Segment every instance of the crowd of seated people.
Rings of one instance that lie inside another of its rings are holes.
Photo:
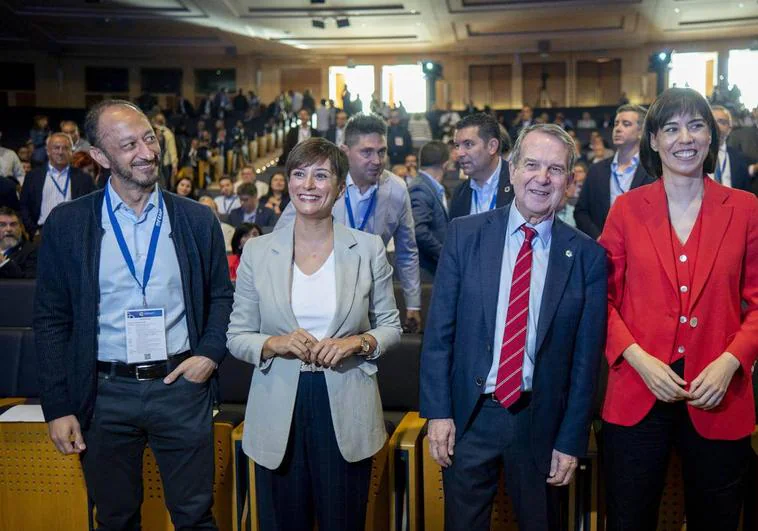
[[[576,163],[556,216],[596,240],[603,233],[612,205],[625,193],[658,180],[639,159],[647,108],[625,102],[612,116],[595,117],[586,111],[575,125],[561,112],[535,114],[530,106],[524,107],[510,123],[491,109],[481,113],[471,103],[464,112],[457,112],[448,104],[447,110],[409,116],[406,110],[379,102],[375,115],[348,114],[323,101],[312,110],[312,94],[289,91],[276,100],[274,121],[298,116],[298,125],[291,127],[283,145],[283,163],[304,142],[316,137],[333,138],[344,154],[344,179],[332,179],[340,188],[339,195],[330,188],[329,202],[320,208],[330,211],[336,222],[377,235],[393,253],[397,279],[401,285],[405,301],[404,330],[419,330],[420,284],[433,282],[450,221],[503,207],[513,201],[511,139],[533,124],[555,124],[572,138]],[[245,278],[245,267],[239,264],[247,241],[275,230],[276,225],[299,214],[289,196],[289,183],[306,177],[296,168],[289,172],[273,171],[268,183],[260,181],[243,148],[248,143],[247,118],[251,116],[251,98],[240,91],[234,98],[223,91],[205,98],[196,115],[185,99],[170,116],[155,111],[155,103],[144,93],[138,104],[149,108],[152,127],[160,147],[161,184],[176,193],[211,208],[222,229],[231,279]],[[8,174],[0,177],[0,184],[11,183],[10,193],[0,192],[0,211],[0,278],[29,278],[35,275],[38,241],[43,238],[46,219],[57,205],[80,197],[107,184],[109,170],[91,157],[75,122],[61,121],[59,132],[50,132],[45,117],[36,117],[29,143],[17,151],[0,150],[0,163]],[[749,135],[739,135],[740,148],[730,141],[736,123],[729,108],[715,105],[711,108],[718,131],[718,158],[705,170],[711,180],[732,188],[755,190],[758,159],[749,149]],[[209,161],[210,176],[199,175],[199,160]],[[19,164],[30,163],[30,171],[17,174]],[[39,137],[46,131],[43,155],[39,151]],[[313,160],[308,170],[317,173],[319,160]],[[746,127],[758,130],[758,109],[752,124]],[[204,185],[211,180],[218,187],[211,190]],[[300,195],[293,198],[302,208]]]
[[[575,122],[562,111],[537,113],[527,104],[511,118],[486,106],[481,112],[471,100],[462,111],[455,110],[449,101],[443,110],[435,106],[426,113],[409,114],[401,103],[391,105],[374,95],[370,106],[373,114],[386,123],[384,167],[410,187],[434,169],[418,167],[421,148],[433,141],[443,141],[450,151],[443,164],[443,178],[439,181],[448,219],[483,211],[506,203],[512,197],[507,186],[497,186],[499,179],[508,182],[508,149],[522,129],[536,123],[553,123],[564,128],[575,141],[576,164],[573,183],[568,189],[558,217],[597,239],[611,204],[620,193],[651,181],[639,164],[639,134],[646,109],[628,105],[620,106],[615,116],[593,114],[584,110]],[[248,141],[287,121],[293,124],[283,141],[280,165],[285,164],[288,153],[306,138],[322,136],[338,145],[344,145],[347,119],[358,110],[353,99],[345,110],[332,100],[316,101],[309,91],[286,90],[266,106],[253,91],[240,90],[234,95],[223,89],[205,96],[197,107],[179,95],[173,109],[160,109],[154,96],[144,93],[135,102],[148,115],[161,148],[161,182],[163,187],[189,199],[210,199],[224,228],[229,251],[232,231],[245,223],[255,223],[263,234],[272,230],[289,203],[288,176],[276,171],[264,181],[249,160]],[[74,199],[106,184],[110,172],[89,155],[89,143],[74,120],[63,119],[53,131],[46,115],[36,115],[27,141],[14,150],[0,146],[0,205],[16,211],[28,241],[38,240],[47,215],[60,202]],[[758,171],[758,110],[737,120],[726,107],[713,108],[721,131],[723,156],[713,178],[733,187],[754,190]],[[427,215],[413,206],[415,233],[426,234]],[[483,141],[480,150],[470,148],[477,138]],[[205,175],[200,175],[200,161],[205,161]],[[467,121],[472,115],[480,117],[471,124]],[[630,115],[637,120],[618,120]]]

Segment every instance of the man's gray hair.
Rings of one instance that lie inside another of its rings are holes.
[[[525,138],[532,132],[540,132],[551,136],[562,142],[565,146],[568,153],[566,170],[568,175],[572,171],[577,159],[577,155],[575,149],[575,143],[571,136],[560,126],[553,124],[543,124],[539,123],[528,126],[521,131],[516,141],[511,154],[511,160],[515,167],[520,163],[522,144]]]
[[[65,138],[68,142],[71,148],[73,149],[73,142],[71,138],[68,134],[61,132],[55,132],[50,134],[46,140],[46,147],[49,147],[50,142],[51,142],[54,137]]]
[[[726,107],[722,105],[712,105],[711,108],[712,112],[715,111],[719,111],[723,112],[727,115],[729,119],[730,125],[731,127],[733,124],[733,119],[731,111]]]

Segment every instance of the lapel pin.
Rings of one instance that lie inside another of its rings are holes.
[[[511,187],[512,186],[508,185],[504,187],[504,192],[506,192],[506,193],[510,192],[511,188]]]
[[[570,258],[574,255],[573,254],[571,250],[566,250],[565,253],[566,256]]]

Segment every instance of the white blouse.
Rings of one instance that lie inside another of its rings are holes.
[[[294,263],[291,296],[291,303],[293,312],[299,326],[310,333],[318,340],[325,338],[336,311],[336,277],[334,253],[333,251],[321,267],[311,275],[305,275]]]

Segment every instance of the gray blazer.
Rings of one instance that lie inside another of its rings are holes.
[[[407,308],[421,308],[421,299],[419,257],[411,206],[406,184],[398,177],[385,169],[378,182],[376,208],[373,219],[368,222],[372,233],[381,237],[385,245],[393,238],[395,246],[395,265]],[[336,221],[347,226],[347,218],[344,194],[337,199],[333,208],[333,216]],[[291,202],[281,215],[275,229],[290,225],[294,219],[295,211]]]
[[[290,303],[294,224],[250,241],[245,246],[238,270],[233,310],[227,336],[227,347],[232,355],[255,366],[246,410],[243,443],[244,452],[259,464],[270,469],[277,469],[283,460],[289,436],[300,372],[300,359],[276,357],[262,362],[261,353],[264,342],[271,336],[288,334],[299,327]],[[337,311],[327,333],[328,337],[344,337],[365,333],[371,334],[378,342],[376,357],[400,341],[401,328],[392,288],[392,269],[387,260],[384,246],[378,237],[334,223],[334,246],[337,288]],[[346,359],[339,368],[326,370],[325,375],[334,429],[341,454],[350,463],[375,455],[385,442],[386,433],[376,375],[376,362],[357,355]]]

